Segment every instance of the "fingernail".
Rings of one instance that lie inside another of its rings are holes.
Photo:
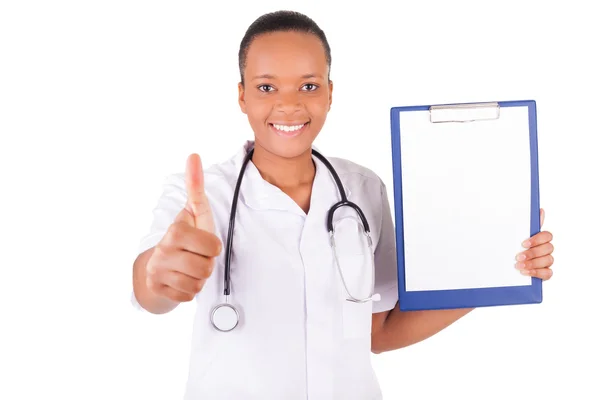
[[[517,256],[517,260],[520,261],[522,261],[526,259],[526,256],[523,254],[521,254]]]
[[[529,276],[531,275],[531,271],[527,270],[521,270],[520,272],[522,275]]]
[[[522,245],[525,248],[529,248],[531,246],[531,242],[528,240],[527,240],[523,242]]]
[[[515,267],[520,270],[524,269],[525,267],[525,263],[521,262],[517,263]]]

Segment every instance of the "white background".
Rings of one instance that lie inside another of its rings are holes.
[[[544,301],[542,305],[478,310],[441,333],[412,347],[373,357],[385,399],[523,399],[548,397],[598,399],[598,281],[599,163],[598,38],[600,34],[594,2],[467,1],[372,1],[334,6],[332,1],[175,2],[160,1],[1,1],[0,6],[0,271],[0,399],[181,399],[186,378],[193,305],[185,306],[166,316],[149,316],[134,311],[129,302],[132,265],[140,238],[146,233],[164,175],[183,170],[188,153],[200,152],[206,165],[231,157],[252,133],[237,103],[237,49],[247,26],[264,12],[288,7],[308,14],[322,26],[331,42],[333,59],[334,103],[327,123],[316,143],[327,155],[346,157],[373,169],[392,188],[389,112],[391,106],[470,101],[535,99],[538,103],[541,201],[548,214],[545,227],[555,235],[555,277],[544,285]]]

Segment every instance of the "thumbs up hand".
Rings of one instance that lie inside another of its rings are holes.
[[[202,289],[207,279],[211,276],[215,262],[215,257],[220,254],[222,247],[221,241],[215,234],[215,225],[210,205],[204,189],[204,177],[200,157],[196,154],[191,154],[187,161],[186,175],[187,203],[177,216],[162,239],[155,247],[146,267],[146,283],[149,289],[156,294],[177,302],[191,301]]]

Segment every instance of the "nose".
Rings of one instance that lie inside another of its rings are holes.
[[[303,106],[300,96],[300,94],[296,91],[289,90],[291,91],[284,91],[280,92],[276,102],[275,110],[282,112],[286,114],[292,114],[298,111],[302,110]]]

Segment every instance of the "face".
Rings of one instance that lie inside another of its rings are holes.
[[[258,36],[249,46],[244,74],[244,85],[239,84],[239,102],[241,109],[247,116],[255,135],[255,145],[260,146],[274,155],[287,158],[292,158],[308,152],[324,124],[331,105],[332,84],[328,79],[328,67],[324,48],[319,38],[311,34],[292,32],[278,32]]]

